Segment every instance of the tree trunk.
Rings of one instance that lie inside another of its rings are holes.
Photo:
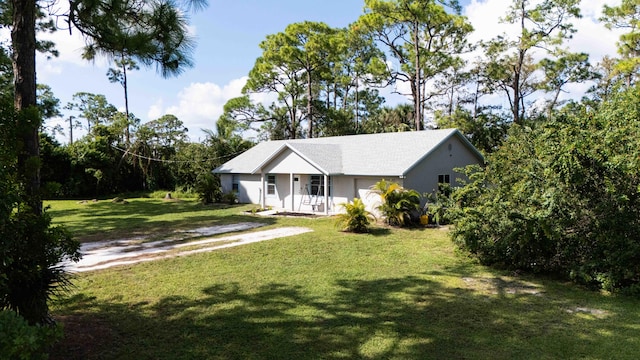
[[[130,132],[129,121],[130,123],[129,114],[128,94],[127,73],[127,68],[126,70],[127,65],[125,61],[124,54],[122,56],[122,60],[123,66],[122,64],[123,77],[124,97],[125,103],[126,125],[125,131],[126,143],[128,145],[130,145]]]
[[[36,38],[35,34],[36,22],[36,0],[12,0],[13,14],[11,35],[13,51],[12,58],[14,78],[14,105],[18,114],[17,123],[18,133],[17,137],[18,147],[18,174],[20,181],[24,183],[25,189],[26,202],[32,207],[32,211],[38,215],[42,213],[42,201],[39,194],[40,184],[39,139],[38,131],[41,124],[41,119],[36,107]]]
[[[313,125],[312,104],[312,90],[311,75],[311,71],[307,69],[307,106],[308,128],[308,138],[313,138]]]
[[[513,97],[513,119],[515,124],[519,124],[523,121],[520,115],[522,111],[521,106],[521,100],[520,85],[522,73],[523,65],[524,64],[526,51],[521,38],[518,51],[518,57],[517,64],[515,64],[514,74],[513,89],[514,92]],[[525,8],[526,2],[522,0],[521,4],[520,14],[520,18],[521,34],[523,34],[526,28],[525,23],[525,18],[526,10]]]
[[[414,102],[415,130],[418,131],[422,130],[422,109],[421,102],[422,104],[421,85],[421,68],[419,50],[420,52],[420,43],[419,45],[420,38],[418,33],[419,29],[419,25],[416,21],[414,24],[414,40],[415,62],[415,85]]]

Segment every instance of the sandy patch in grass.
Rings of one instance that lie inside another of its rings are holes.
[[[81,246],[82,259],[78,263],[66,262],[65,267],[72,272],[82,272],[103,269],[119,265],[126,265],[155,260],[206,252],[300,234],[312,231],[311,229],[299,227],[286,227],[213,238],[205,238],[209,236],[218,235],[226,233],[251,230],[265,225],[258,223],[247,223],[233,224],[199,228],[168,235],[167,239],[145,242],[145,238],[139,237],[128,239],[86,243]]]

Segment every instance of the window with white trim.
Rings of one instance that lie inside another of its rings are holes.
[[[232,175],[232,192],[237,193],[239,192],[239,176],[237,175]]]
[[[267,175],[267,189],[266,191],[267,195],[276,195],[276,176],[274,175]]]

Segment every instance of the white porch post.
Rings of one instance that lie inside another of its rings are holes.
[[[328,192],[329,194],[328,181],[328,177],[325,173],[324,178],[324,205],[325,203],[324,209],[325,215],[328,215],[329,207],[329,203],[328,201],[329,197]]]
[[[294,191],[294,174],[292,173],[290,173],[290,186],[291,204],[291,211],[294,212],[295,210]]]
[[[265,209],[266,202],[265,197],[266,192],[265,185],[265,179],[264,172],[261,172],[261,190],[260,203],[261,209]]]

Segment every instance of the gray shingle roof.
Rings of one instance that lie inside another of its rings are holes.
[[[259,173],[262,166],[286,149],[290,149],[299,155],[323,170],[328,175],[395,176],[402,176],[438,146],[452,136],[458,136],[481,161],[482,155],[455,129],[431,130],[331,137],[272,141],[260,143],[214,170],[215,173]]]

